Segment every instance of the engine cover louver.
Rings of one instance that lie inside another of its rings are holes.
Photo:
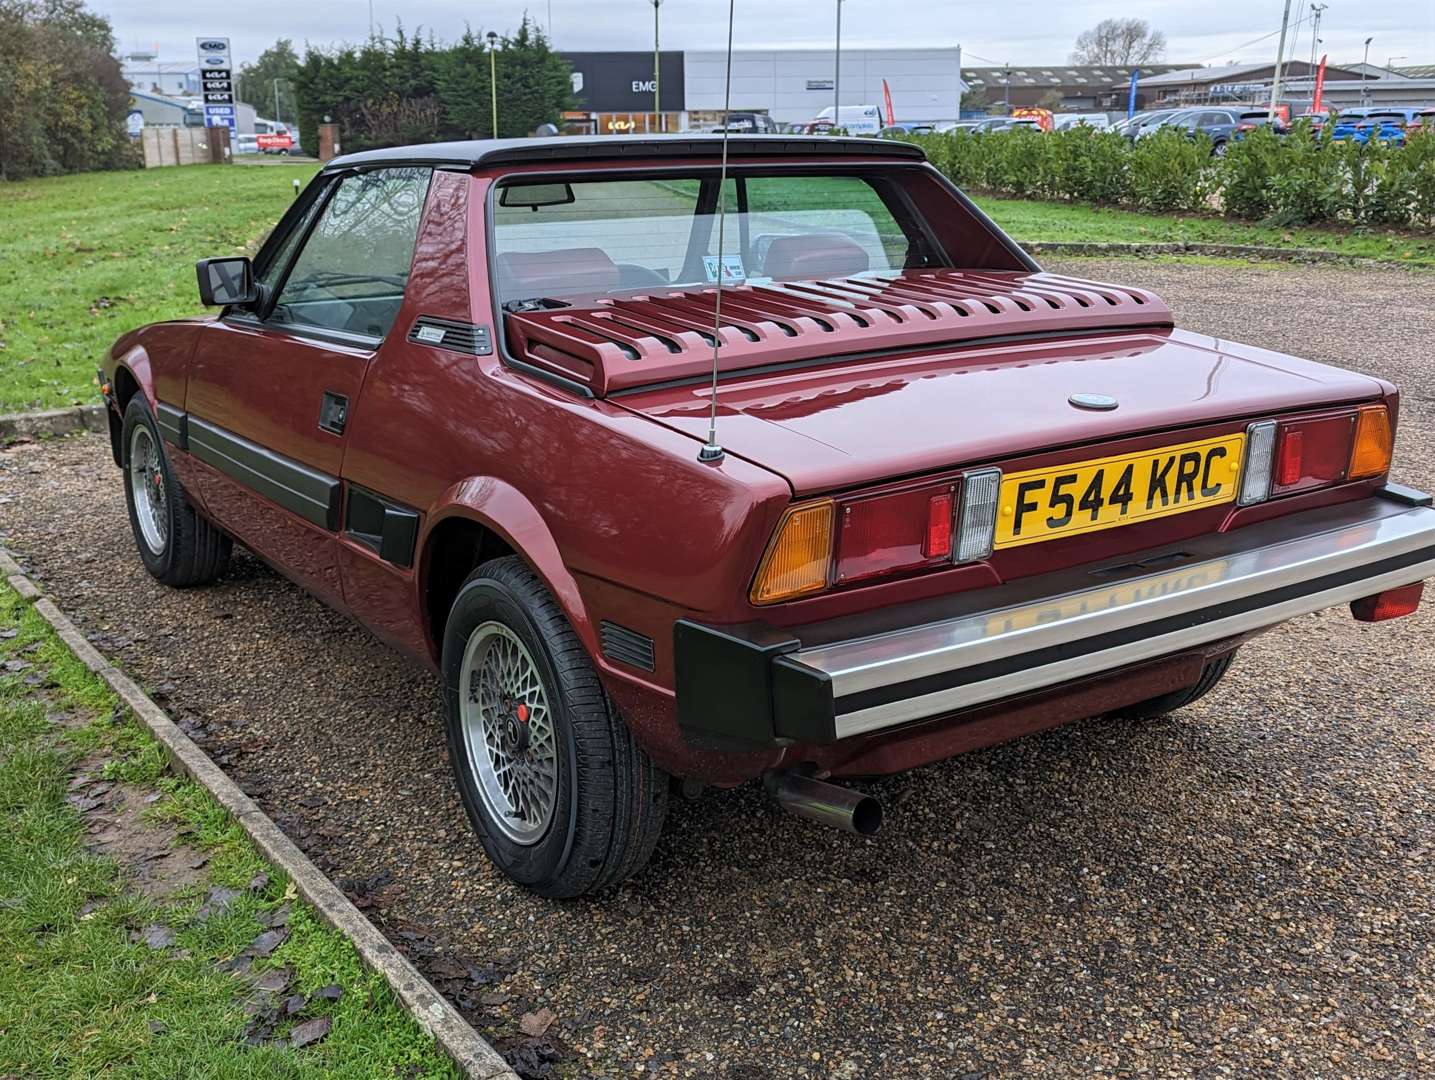
[[[617,624],[605,620],[600,622],[600,640],[603,654],[608,658],[651,672],[655,669],[654,643],[651,638]]]
[[[426,315],[422,315],[415,320],[407,337],[410,342],[441,348],[473,355],[487,355],[492,353],[492,343],[488,327]]]
[[[730,371],[888,350],[959,344],[1004,336],[1172,326],[1169,307],[1151,292],[1046,273],[936,269],[864,274],[850,277],[725,287],[718,344],[719,370]],[[598,396],[653,383],[700,376],[712,368],[714,289],[708,287],[671,289],[574,301],[567,306],[506,315],[509,346],[522,359],[590,387]]]

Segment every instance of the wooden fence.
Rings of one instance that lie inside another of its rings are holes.
[[[165,166],[228,162],[230,155],[228,128],[183,127],[177,126],[145,127],[141,137],[145,168]]]

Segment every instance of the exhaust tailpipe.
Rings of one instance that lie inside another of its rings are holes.
[[[881,827],[883,813],[881,804],[877,799],[858,791],[832,784],[792,771],[771,771],[764,775],[764,787],[784,809],[798,816],[832,827],[866,836],[874,835]]]

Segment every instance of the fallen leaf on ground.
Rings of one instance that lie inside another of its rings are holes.
[[[526,1013],[519,1019],[519,1028],[525,1034],[535,1038],[541,1037],[548,1029],[556,1019],[556,1015],[551,1009],[544,1007],[535,1012]]]
[[[267,956],[275,950],[287,937],[287,932],[276,930],[269,930],[259,935],[249,946],[249,951],[256,956]]]
[[[284,968],[280,968],[266,971],[255,980],[256,989],[276,994],[285,989],[291,980],[291,974],[289,970]]]
[[[290,1043],[297,1048],[307,1046],[322,1039],[329,1033],[331,1026],[331,1019],[327,1017],[317,1017],[296,1026],[290,1033]]]

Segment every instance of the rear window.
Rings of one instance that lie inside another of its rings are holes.
[[[495,274],[501,303],[663,286],[693,286],[716,282],[721,261],[725,283],[840,277],[940,264],[908,204],[883,176],[783,173],[779,175],[729,175],[726,183],[723,258],[718,260],[716,175],[577,181],[511,181],[500,187],[492,213]]]

